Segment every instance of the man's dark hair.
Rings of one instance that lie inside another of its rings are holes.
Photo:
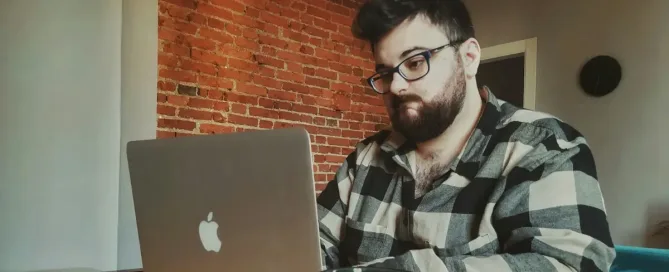
[[[451,42],[462,42],[475,36],[474,29],[469,13],[462,0],[369,0],[361,6],[353,23],[352,30],[353,34],[356,38],[369,41],[372,47],[391,31],[407,19],[411,20],[420,15],[426,16],[434,25],[440,26]]]

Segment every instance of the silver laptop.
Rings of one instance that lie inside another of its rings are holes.
[[[133,141],[126,145],[144,272],[192,271],[285,271],[316,272],[321,268],[315,193],[309,135],[303,128],[286,129],[153,140]]]

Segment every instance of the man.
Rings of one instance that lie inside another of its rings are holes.
[[[393,127],[359,143],[318,198],[318,207],[322,255],[325,269],[344,267],[380,267],[414,271],[608,271],[615,256],[601,191],[598,183],[593,156],[583,136],[573,128],[551,115],[518,108],[498,99],[486,88],[479,90],[475,78],[480,61],[480,50],[468,12],[462,2],[453,0],[372,0],[361,6],[353,27],[356,36],[371,43],[378,71],[368,82],[384,99]]]

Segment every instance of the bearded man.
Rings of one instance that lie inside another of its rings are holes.
[[[323,269],[346,267],[379,267],[414,271],[608,271],[614,259],[615,254],[592,152],[583,136],[571,126],[551,115],[517,107],[496,98],[490,89],[477,87],[476,76],[481,54],[468,11],[460,0],[369,0],[360,8],[353,26],[354,35],[371,43],[377,73],[367,80],[384,101],[393,126],[359,142],[318,198],[318,209]]]

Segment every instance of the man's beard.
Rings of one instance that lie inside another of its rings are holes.
[[[449,127],[450,127],[461,110],[464,102],[466,91],[465,92],[466,85],[464,71],[461,61],[458,61],[453,78],[444,86],[440,93],[435,96],[432,101],[424,102],[419,96],[412,94],[392,97],[392,106],[394,110],[391,119],[392,124],[395,130],[399,132],[408,140],[415,143],[423,143],[435,138],[442,134]],[[406,109],[402,109],[402,104],[406,102],[416,102],[420,105],[416,108],[417,114],[413,117],[406,114]]]

